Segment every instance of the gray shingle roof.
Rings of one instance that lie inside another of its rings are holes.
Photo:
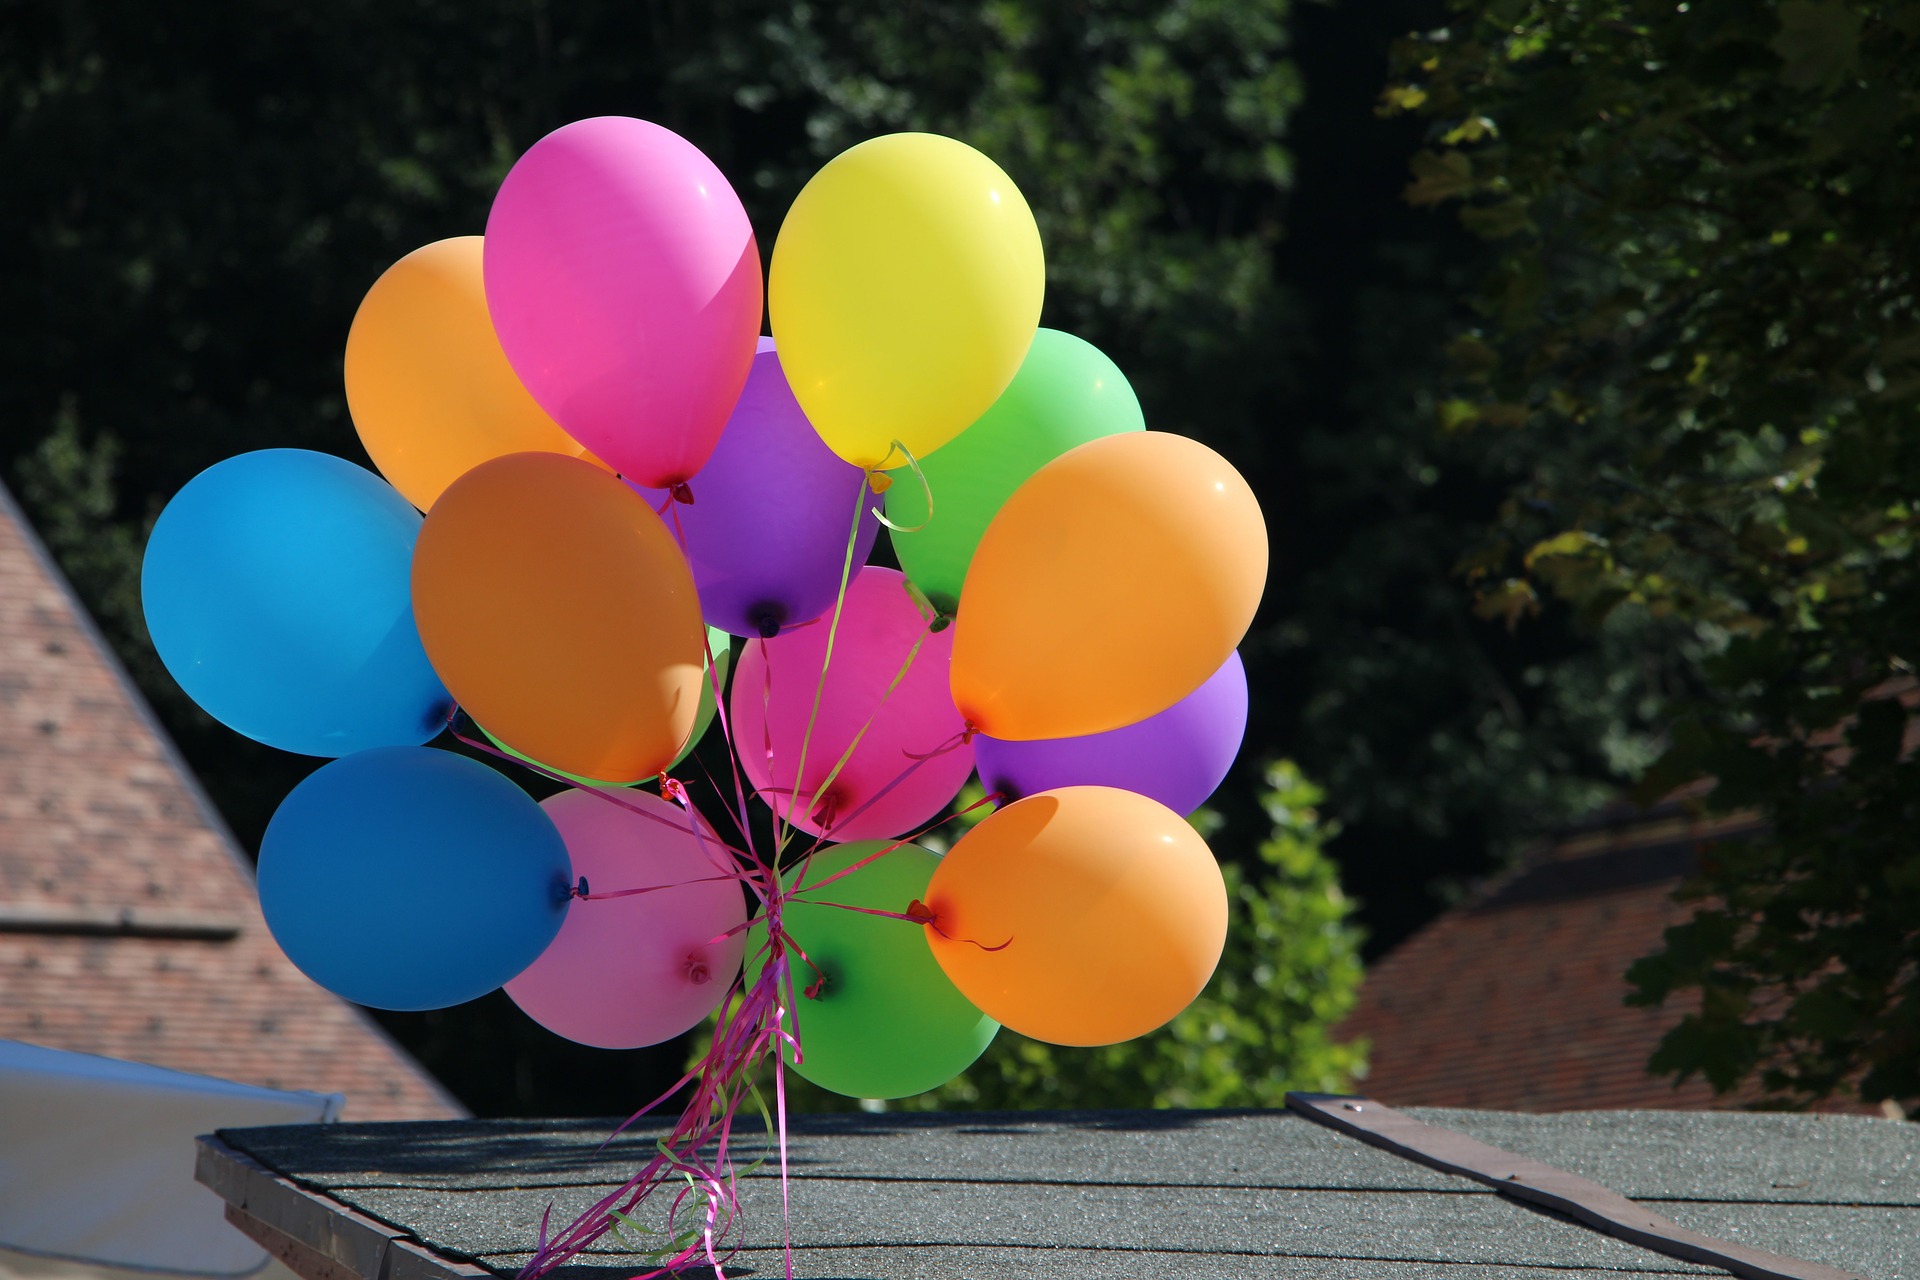
[[[1351,1277],[1355,1280],[1485,1280],[1721,1274],[1624,1243],[1280,1112],[1143,1112],[954,1116],[829,1116],[796,1118],[791,1143],[793,1237],[798,1276],[988,1280],[1045,1273],[1074,1277]],[[1848,1117],[1662,1113],[1520,1114],[1421,1111],[1420,1117],[1610,1185],[1693,1229],[1886,1280],[1920,1279],[1920,1126]],[[414,1236],[439,1254],[509,1274],[523,1262],[549,1203],[557,1227],[624,1179],[650,1148],[645,1133],[594,1152],[608,1125],[594,1122],[471,1122],[238,1131],[222,1137],[272,1169]],[[734,1261],[760,1277],[780,1275],[780,1188],[770,1169],[744,1183],[750,1248]],[[560,1274],[580,1280],[612,1280],[646,1268],[608,1248]]]

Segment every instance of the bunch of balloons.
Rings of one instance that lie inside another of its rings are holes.
[[[867,1098],[934,1088],[971,1064],[1002,1025],[1063,1045],[1111,1044],[1160,1027],[1200,992],[1221,953],[1228,906],[1214,857],[1184,818],[1226,775],[1246,723],[1246,680],[1235,651],[1264,588],[1267,538],[1256,499],[1231,464],[1196,441],[1150,430],[1121,370],[1084,340],[1039,327],[1045,271],[1029,204],[991,159],[953,139],[909,132],[850,148],[812,177],[782,223],[765,278],[752,226],[724,175],[684,138],[641,120],[606,116],[567,125],[534,144],[504,178],[484,231],[412,251],[373,283],[346,338],[345,385],[353,423],[380,476],[323,453],[268,449],[219,462],[178,492],[156,523],[142,572],[146,619],[167,669],[208,713],[261,743],[331,758],[280,806],[261,845],[258,886],[269,927],[296,965],[348,1000],[397,1010],[447,1006],[501,987],[536,1021],[584,1044],[628,1048],[676,1037],[721,1008],[715,1054],[767,1052],[823,1087]],[[712,721],[732,747],[717,793],[724,838],[672,776]],[[941,856],[913,840],[941,823],[976,769],[993,810]],[[478,756],[517,763],[572,785],[541,804]],[[754,841],[749,790],[771,808],[774,839]],[[901,570],[866,563],[884,523]],[[425,746],[451,727],[473,754]]]

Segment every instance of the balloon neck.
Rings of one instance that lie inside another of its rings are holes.
[[[778,635],[783,625],[786,610],[778,604],[766,603],[755,607],[748,612],[748,619],[761,639],[771,639]]]
[[[916,898],[911,901],[904,914],[909,921],[921,925],[937,925],[937,917],[933,910],[922,901]]]
[[[695,985],[703,985],[711,981],[711,970],[703,957],[696,954],[688,957],[684,971],[684,976],[689,983]]]
[[[931,634],[937,634],[949,628],[953,623],[954,619],[951,613],[943,612],[936,615],[929,624],[929,630]]]
[[[830,789],[822,794],[815,800],[809,815],[812,822],[824,832],[830,832],[837,818],[841,802],[840,794],[835,790]]]
[[[970,744],[980,731],[971,719],[963,721],[963,727],[960,740],[963,745]]]
[[[574,899],[586,900],[591,897],[588,879],[583,874],[576,883],[568,888],[565,898],[570,901]]]
[[[695,498],[689,484],[685,480],[672,484],[669,488],[669,494],[675,502],[684,505],[694,505]]]
[[[893,478],[885,472],[877,469],[871,469],[866,474],[866,482],[871,492],[877,495],[886,493],[893,483]]]

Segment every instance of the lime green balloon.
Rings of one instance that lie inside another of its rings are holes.
[[[494,746],[514,758],[566,779],[579,786],[597,788],[638,785],[652,779],[646,778],[625,781],[596,780],[553,768],[522,753],[495,736],[483,726],[479,726],[483,733]],[[715,715],[714,680],[703,678],[695,722],[687,742],[667,768],[675,768],[689,756],[705,734]],[[720,686],[724,688],[731,664],[733,636],[710,626],[707,631]]]
[[[891,536],[902,570],[936,607],[949,613],[956,607],[968,565],[987,526],[1011,494],[1039,468],[1074,447],[1105,436],[1144,429],[1144,418],[1135,394],[1119,368],[1094,346],[1070,334],[1041,328],[1014,379],[997,401],[962,433],[920,462],[926,486],[907,469],[894,470],[886,498],[887,516],[898,528]],[[929,490],[934,500],[930,517],[926,503]]]
[[[786,1060],[806,1079],[830,1091],[857,1098],[898,1098],[920,1093],[944,1084],[974,1062],[991,1042],[999,1026],[965,999],[939,967],[918,924],[821,905],[828,902],[904,913],[913,900],[924,897],[939,856],[917,845],[900,845],[854,873],[803,896],[813,901],[791,901],[782,909],[785,930],[825,976],[819,997],[796,1000],[801,1061]],[[891,841],[865,841],[836,846],[815,853],[805,871],[810,886],[891,845]],[[748,983],[757,979],[765,959],[766,929],[758,924],[748,934]],[[796,993],[814,981],[815,971],[797,957],[792,960]],[[783,873],[784,884],[797,884],[798,868]]]

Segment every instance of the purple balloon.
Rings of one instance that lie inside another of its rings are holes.
[[[788,384],[770,338],[761,338],[743,391],[708,462],[687,485],[693,500],[663,513],[690,562],[706,623],[736,635],[768,637],[817,617],[831,607],[837,595],[856,503],[865,486],[865,473],[841,459],[826,446],[803,413]],[[862,500],[853,566],[864,564],[879,530],[869,503]],[[659,511],[670,492],[635,487]]]
[[[976,734],[974,745],[978,773],[988,792],[998,792],[1011,800],[1067,786],[1096,785],[1122,788],[1153,798],[1179,814],[1188,814],[1201,806],[1227,775],[1240,748],[1248,716],[1248,694],[1244,668],[1237,651],[1192,694],[1148,719],[1102,733],[1069,738],[1011,741]]]

